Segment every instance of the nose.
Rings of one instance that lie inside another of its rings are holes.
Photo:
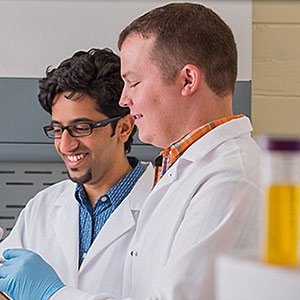
[[[132,105],[132,101],[131,97],[130,97],[126,87],[124,87],[119,101],[119,105],[122,107],[130,107]]]
[[[78,147],[79,143],[79,139],[77,138],[72,137],[67,130],[64,130],[60,139],[55,140],[56,142],[56,146],[58,151],[65,154],[73,151]]]

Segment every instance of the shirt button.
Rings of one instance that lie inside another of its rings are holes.
[[[108,199],[108,197],[107,196],[103,196],[101,199],[101,203],[102,201],[103,203],[107,201]]]

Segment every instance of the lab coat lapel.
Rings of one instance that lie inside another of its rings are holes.
[[[110,244],[114,242],[135,227],[135,218],[133,217],[133,213],[130,206],[130,199],[126,198],[107,220],[107,221],[97,236],[90,248],[81,266],[80,271],[81,272],[90,264],[97,255],[101,255],[101,252],[105,250]]]
[[[141,208],[147,196],[150,192],[153,180],[153,168],[150,163],[144,173],[130,193],[108,219],[96,238],[88,252],[81,266],[80,271],[81,272],[92,262],[94,257],[101,254],[101,252],[111,244],[126,234],[128,235],[127,239],[131,239],[135,229],[137,219]]]
[[[149,194],[145,194],[144,198],[146,198],[144,202],[140,217],[139,218],[139,224],[138,228],[144,227],[143,226],[144,222],[151,216],[158,204],[165,195],[169,188],[177,179],[177,167],[172,166],[167,172],[158,182],[154,187]],[[152,183],[154,182],[154,178],[152,178]],[[142,218],[143,221],[141,221],[141,216]],[[152,186],[154,184],[151,184],[151,188]],[[169,172],[172,170],[172,173]],[[147,197],[145,196],[148,195]]]
[[[178,176],[178,170],[176,162],[163,176],[157,183],[152,190],[150,196],[151,198],[154,194],[155,196],[154,198],[158,200],[159,201],[161,197],[165,194],[166,191],[169,187],[171,185],[177,180]],[[153,203],[155,207],[157,205]],[[159,195],[161,194],[162,196],[160,197]]]
[[[79,209],[76,201],[73,197],[74,193],[74,190],[70,191],[65,191],[57,200],[53,210],[50,217],[51,222],[53,227],[55,231],[60,245],[63,250],[64,251],[60,254],[64,256],[71,273],[73,274],[77,274],[78,268],[78,258],[79,240],[78,233],[79,235],[78,222],[78,215]]]

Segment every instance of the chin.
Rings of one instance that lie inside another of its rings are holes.
[[[138,133],[139,140],[143,142],[143,143],[152,144],[152,139],[148,136],[150,135],[144,135],[141,131],[140,129]]]
[[[149,144],[156,147],[161,148],[165,148],[169,146],[169,145],[166,146],[162,144],[159,140],[152,136],[146,136],[139,133],[139,137],[140,141],[141,141],[146,144]]]
[[[84,174],[83,174],[80,176],[71,174],[74,172],[68,170],[68,175],[71,181],[72,181],[79,184],[84,184],[88,182],[92,179],[92,174],[90,170]]]

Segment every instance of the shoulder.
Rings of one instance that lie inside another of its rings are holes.
[[[65,201],[65,200],[70,198],[71,197],[73,198],[75,192],[76,184],[69,180],[65,180],[60,182],[59,182],[52,185],[51,186],[44,189],[39,192],[30,200],[26,206],[26,208],[29,208],[41,206],[52,206],[58,202]]]
[[[184,164],[189,168],[191,173],[197,174],[202,178],[204,177],[210,181],[214,179],[239,181],[243,180],[258,184],[258,176],[261,151],[255,140],[251,136],[252,125],[247,117],[234,120],[219,126],[201,138],[190,147],[182,157],[181,160],[186,160],[191,162]]]

